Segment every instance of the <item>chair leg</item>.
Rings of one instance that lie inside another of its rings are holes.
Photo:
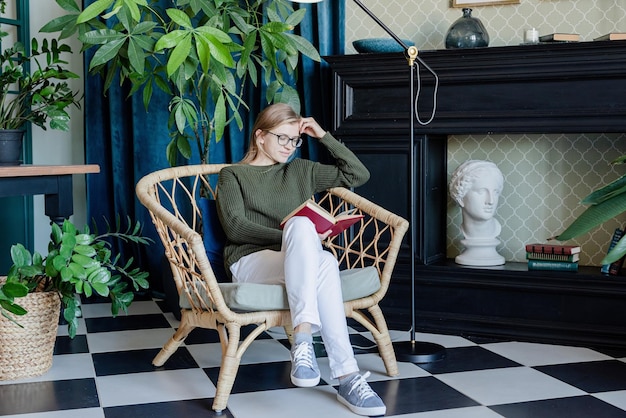
[[[231,392],[240,363],[240,357],[238,353],[238,349],[240,341],[240,326],[237,324],[230,323],[226,325],[227,333],[222,330],[219,334],[223,349],[222,359],[216,387],[216,393],[212,407],[213,411],[220,412],[226,408],[229,396]]]
[[[190,325],[185,313],[183,311],[180,326],[174,334],[166,343],[153,360],[152,364],[157,367],[162,366],[183,342],[188,335],[196,326]]]
[[[375,340],[378,346],[379,354],[383,360],[388,376],[397,376],[399,373],[397,362],[393,346],[387,325],[382,311],[378,305],[373,305],[368,310],[372,316],[376,324],[376,332],[372,332]]]
[[[293,345],[294,332],[293,327],[291,323],[284,325],[283,328],[289,341],[290,345]]]

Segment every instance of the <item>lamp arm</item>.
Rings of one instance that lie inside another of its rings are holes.
[[[410,48],[388,27],[370,10],[359,0],[352,0],[371,18],[383,29],[397,42],[403,47],[406,52]]]
[[[433,69],[428,65],[420,58],[418,56],[418,51],[416,47],[412,46],[410,47],[406,45],[402,39],[398,36],[383,22],[369,9],[359,0],[353,0],[361,9],[383,29],[399,44],[402,46],[406,54],[408,55],[409,65],[412,66],[416,60],[424,66],[435,78],[438,84],[438,79],[437,75]],[[318,1],[320,0],[313,0]]]

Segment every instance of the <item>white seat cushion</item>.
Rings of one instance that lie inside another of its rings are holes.
[[[249,283],[219,283],[225,301],[229,308],[235,311],[285,310],[289,308],[285,289],[283,285],[272,285]],[[381,287],[378,272],[374,266],[344,270],[340,272],[343,300],[348,301],[368,296],[376,292]],[[179,299],[179,303],[182,309],[191,309],[191,305],[187,296],[182,294]],[[200,285],[198,289],[205,303],[211,305]]]

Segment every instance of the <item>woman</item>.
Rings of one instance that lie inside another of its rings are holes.
[[[320,331],[325,345],[333,378],[339,379],[338,399],[355,413],[363,415],[385,415],[386,406],[365,380],[370,373],[360,374],[349,339],[341,292],[338,263],[331,253],[323,250],[320,238],[311,221],[304,217],[292,217],[281,230],[279,226],[282,219],[300,204],[316,193],[335,186],[356,187],[369,180],[369,172],[353,153],[329,134],[312,118],[303,118],[286,104],[274,104],[263,110],[258,116],[254,126],[248,151],[240,163],[223,169],[219,175],[217,203],[219,216],[227,238],[224,254],[226,267],[234,282],[285,284],[294,328],[294,341],[291,351],[291,381],[295,386],[310,387],[319,384],[320,374],[313,348],[312,332]],[[335,159],[335,165],[326,165],[302,159],[290,160],[296,149],[302,145],[302,134],[318,139]]]

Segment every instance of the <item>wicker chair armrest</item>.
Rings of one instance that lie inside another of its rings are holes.
[[[341,187],[337,187],[328,190],[326,196],[321,197],[320,201],[330,207],[331,213],[336,214],[348,209],[353,208],[365,216],[362,222],[356,224],[354,229],[346,231],[338,236],[326,240],[325,245],[335,254],[343,268],[353,268],[373,265],[377,267],[381,283],[381,289],[372,296],[376,301],[381,300],[387,292],[403,239],[409,227],[409,222],[405,219],[348,189]],[[368,302],[364,302],[363,306],[366,306]]]

